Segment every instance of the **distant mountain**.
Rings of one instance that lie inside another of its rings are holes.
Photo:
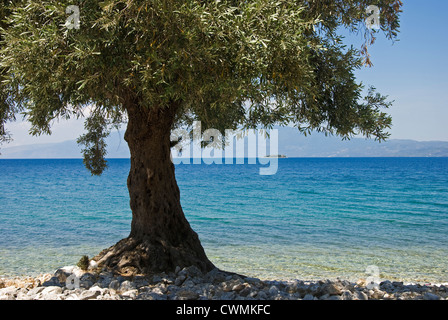
[[[448,142],[442,141],[430,141],[422,142],[411,140],[392,139],[385,142],[380,143],[372,139],[358,138],[342,141],[342,138],[331,136],[325,137],[324,134],[314,133],[306,137],[298,133],[296,128],[281,128],[279,131],[279,153],[287,155],[289,157],[448,157]]]
[[[35,159],[50,158],[82,158],[81,148],[75,140],[71,140],[58,143],[39,144],[10,147],[0,148],[0,158],[11,159],[21,159],[26,158],[30,159],[37,158]],[[130,155],[127,143],[124,141],[122,133],[113,132],[106,140],[108,147],[108,153],[107,157],[112,158],[129,158]]]
[[[380,143],[362,138],[357,138],[347,141],[343,141],[338,137],[326,137],[322,134],[314,133],[306,137],[299,133],[296,129],[287,127],[285,128],[279,128],[279,148],[278,153],[290,157],[448,157],[448,142],[440,141],[434,141],[422,142],[411,140],[403,140],[393,139],[386,142]],[[0,158],[8,159],[19,158],[81,158],[81,149],[76,142],[71,140],[59,143],[26,145],[13,147],[0,148]],[[123,139],[124,134],[115,132],[107,139],[108,149],[108,158],[129,158],[130,155],[127,144]]]

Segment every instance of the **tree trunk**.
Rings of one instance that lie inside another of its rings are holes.
[[[197,234],[193,231],[185,217],[180,202],[180,193],[175,177],[175,168],[170,157],[170,134],[176,111],[177,106],[174,104],[167,108],[149,109],[141,107],[136,104],[130,104],[126,106],[129,119],[125,137],[130,149],[131,157],[131,167],[127,183],[129,191],[132,216],[131,231],[129,237],[122,240],[110,248],[102,251],[95,259],[100,267],[105,266],[123,274],[147,274],[165,271],[173,271],[177,266],[182,267],[195,266],[204,272],[209,271],[215,267],[208,259],[200,242]]]

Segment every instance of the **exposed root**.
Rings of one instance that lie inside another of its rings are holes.
[[[181,268],[195,266],[200,270],[205,273],[215,268],[214,266],[201,251],[196,248],[180,247],[175,247],[161,241],[157,241],[146,239],[136,239],[129,237],[120,241],[111,247],[100,252],[94,259],[100,268],[105,268],[113,272],[128,276],[140,274],[152,274],[162,272],[169,272],[174,271],[177,266]]]

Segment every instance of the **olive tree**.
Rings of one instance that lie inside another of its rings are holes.
[[[0,78],[0,115],[2,140],[9,139],[6,124],[21,113],[31,124],[31,135],[51,134],[51,124],[57,119],[85,117],[86,133],[77,140],[83,147],[84,163],[93,174],[100,175],[107,166],[105,139],[113,126],[126,125],[125,139],[130,149],[130,172],[127,182],[132,212],[131,230],[128,237],[100,253],[94,258],[100,265],[119,271],[149,273],[193,265],[205,271],[215,267],[207,257],[197,235],[186,220],[180,201],[180,193],[175,177],[175,167],[170,159],[172,129],[179,127],[191,127],[193,121],[201,121],[203,128],[230,129],[271,128],[275,125],[293,125],[303,132],[319,131],[348,138],[359,134],[381,140],[387,139],[392,120],[385,110],[391,103],[373,88],[365,90],[355,77],[355,71],[370,63],[367,49],[380,32],[392,40],[397,36],[402,2],[395,0],[368,1],[364,0],[251,0],[247,1],[215,0],[113,0],[99,1],[28,0],[4,1],[1,9]],[[363,48],[351,47],[341,35],[343,30],[361,34],[364,38]],[[373,13],[366,9],[374,4],[380,9],[379,30],[369,28],[365,21]]]

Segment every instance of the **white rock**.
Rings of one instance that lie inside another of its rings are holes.
[[[89,262],[89,266],[88,268],[89,270],[96,269],[98,266],[97,262],[93,260],[90,260]]]
[[[33,297],[41,292],[46,288],[44,287],[36,287],[34,288],[29,290],[27,294],[28,295],[32,297]]]
[[[80,300],[80,297],[76,294],[72,293],[65,297],[65,300]]]
[[[0,300],[14,300],[16,299],[16,295],[19,293],[19,289],[13,286],[11,286],[4,288],[0,289]]]
[[[16,300],[32,300],[32,297],[27,294],[28,293],[23,292],[19,292],[16,298]]]
[[[75,267],[76,266],[65,266],[55,271],[56,274],[59,270],[60,270],[66,273],[70,273],[69,274],[73,273],[73,271]]]
[[[157,287],[155,287],[151,290],[152,292],[153,293],[154,293],[158,295],[163,295],[164,293],[164,292],[161,288]]]
[[[240,283],[238,284],[237,284],[232,287],[232,291],[236,291],[239,292],[245,288],[247,287],[244,284]]]
[[[57,286],[50,286],[45,288],[40,292],[45,296],[50,295],[57,295],[62,293],[62,288]]]
[[[0,289],[0,295],[15,295],[17,294],[19,289],[14,286],[10,286],[5,288]]]
[[[99,291],[102,295],[103,291],[107,290],[107,289],[99,287],[100,286],[96,285],[91,287],[90,286],[89,291]]]
[[[138,290],[137,289],[134,289],[127,291],[121,294],[124,298],[129,298],[134,299],[136,298],[138,294]]]
[[[101,293],[101,291],[95,290],[86,290],[81,293],[79,298],[81,299],[79,300],[87,300],[96,299]]]

